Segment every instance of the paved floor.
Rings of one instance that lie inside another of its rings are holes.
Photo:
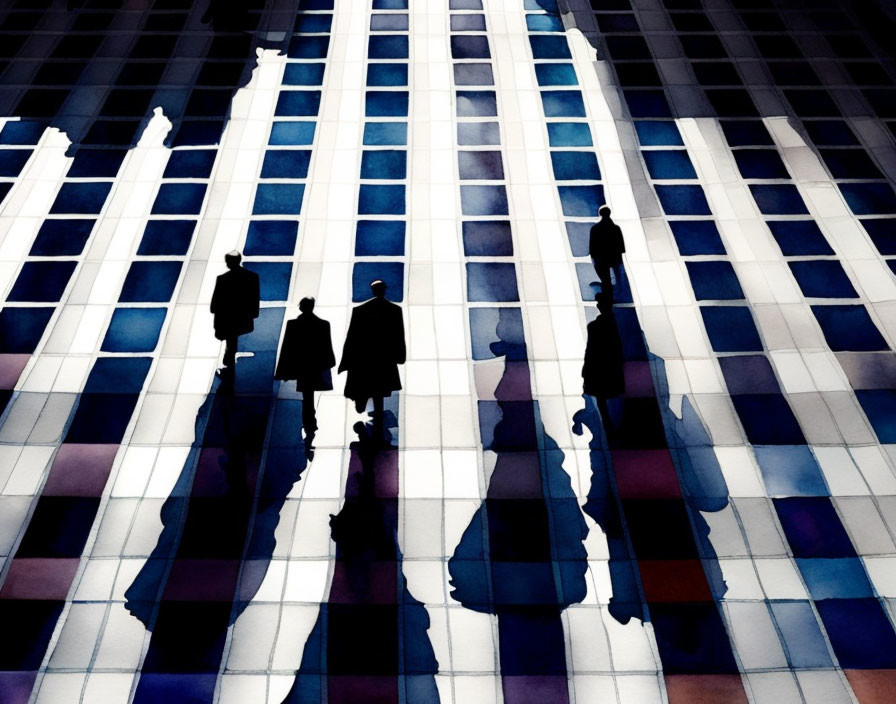
[[[235,10],[233,2],[19,0],[0,7],[0,625],[0,704],[95,702],[693,703],[882,704],[896,701],[896,359],[896,66],[890,49],[896,16],[887,2],[751,0],[257,0]],[[366,299],[374,277],[403,308],[408,349],[401,390],[386,403],[384,443],[342,393],[344,374],[316,399],[319,429],[311,446],[300,430],[302,395],[272,377],[284,325],[307,295],[331,324],[338,359],[352,306]],[[626,392],[603,406],[582,392],[582,359],[600,285],[588,254],[588,232],[605,202],[624,233],[627,253],[614,289]],[[236,247],[261,281],[262,311],[230,377],[215,375],[222,353],[207,306],[225,254]]]

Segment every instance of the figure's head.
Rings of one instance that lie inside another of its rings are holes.
[[[233,250],[225,255],[225,263],[228,269],[232,270],[239,267],[241,262],[242,256],[240,252],[236,250]]]
[[[305,297],[300,300],[299,305],[299,310],[303,313],[309,313],[313,311],[315,304],[315,299],[312,297]]]
[[[380,279],[376,279],[370,283],[370,287],[372,292],[375,297],[384,297],[387,287],[386,283]]]
[[[597,304],[597,307],[601,314],[612,314],[613,306],[613,298],[612,294],[601,292],[595,295],[595,300]]]
[[[601,218],[609,218],[611,214],[611,209],[606,205],[604,205],[599,208],[598,213]]]

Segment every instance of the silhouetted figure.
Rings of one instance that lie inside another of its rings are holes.
[[[316,316],[313,311],[315,303],[314,298],[304,298],[299,303],[300,315],[287,323],[276,371],[275,378],[282,380],[296,380],[296,389],[302,393],[302,423],[307,437],[313,435],[317,428],[314,404],[314,391],[333,390],[331,369],[335,364],[335,358],[332,346],[329,322]]]
[[[259,279],[257,274],[240,266],[241,254],[234,250],[224,256],[229,271],[218,276],[209,309],[214,316],[215,337],[226,342],[223,363],[225,367],[234,367],[239,336],[254,331],[254,319],[258,317],[260,296]]]
[[[625,392],[624,361],[621,338],[613,310],[612,296],[608,293],[599,293],[596,298],[599,316],[587,325],[587,340],[582,371],[584,393],[595,397],[602,421],[608,434],[613,432],[614,426],[610,417],[607,400],[621,395]]]
[[[211,23],[216,30],[235,31],[245,28],[248,17],[248,8],[246,0],[209,0],[208,6],[201,19],[204,24]]]
[[[601,218],[590,230],[589,243],[589,253],[593,261],[594,267],[601,283],[601,291],[612,295],[614,283],[611,279],[610,272],[612,268],[617,284],[620,280],[622,255],[625,251],[625,244],[621,229],[610,217],[611,211],[608,206],[602,206],[598,211]]]
[[[385,299],[386,283],[376,279],[370,285],[374,297],[358,306],[353,310],[338,372],[348,371],[344,395],[355,402],[356,410],[360,413],[364,411],[368,399],[372,399],[374,407],[374,425],[381,427],[383,412],[383,398],[402,388],[397,367],[406,361],[406,352],[403,321],[401,307]]]

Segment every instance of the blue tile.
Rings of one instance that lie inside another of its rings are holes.
[[[207,188],[206,184],[196,183],[163,183],[160,187],[155,201],[152,207],[152,214],[196,214],[200,212]]]
[[[372,14],[370,20],[370,27],[371,31],[409,31],[409,19],[408,14],[388,13],[390,14]]]
[[[365,95],[365,115],[369,117],[388,117],[393,116],[406,117],[408,114],[408,107],[409,95],[407,91],[368,91]]]
[[[408,85],[408,68],[407,64],[382,63],[372,63],[368,65],[366,84],[368,86],[404,86]]]
[[[567,221],[565,225],[571,252],[574,257],[584,257],[589,256],[589,248],[590,230],[592,223],[583,222]]]
[[[24,263],[12,289],[8,296],[8,300],[14,302],[50,302],[59,301],[76,267],[76,261],[31,261]]]
[[[768,185],[750,184],[749,187],[756,203],[762,213],[767,215],[786,214],[808,214],[808,210],[796,186],[783,184],[775,185]]]
[[[311,154],[311,150],[292,150],[278,149],[280,150],[266,150],[260,177],[278,179],[303,179],[307,177]]]
[[[169,302],[178,280],[181,269],[181,262],[163,261],[137,261],[132,263],[124,282],[119,298],[120,302]]]
[[[407,175],[406,160],[406,150],[380,150],[374,151],[364,150],[362,156],[360,178],[365,179],[381,179],[398,180],[405,179]]]
[[[464,180],[504,180],[503,162],[501,152],[480,150],[472,151],[463,150],[457,152],[459,179]]]
[[[91,219],[46,219],[42,224],[30,251],[31,256],[54,256],[77,255],[82,252],[96,221]]]
[[[315,116],[318,114],[321,97],[321,91],[307,90],[284,90],[280,92],[275,109],[275,116]]]
[[[155,349],[167,312],[167,308],[117,308],[114,312],[101,347],[102,351],[109,352],[150,352]]]
[[[520,308],[469,308],[472,356],[474,360],[492,359],[506,355],[508,360],[513,359],[517,360],[526,358],[526,350],[522,318]]]
[[[644,146],[685,146],[676,124],[672,121],[661,121],[653,120],[651,121],[635,121],[634,124],[640,143]]]
[[[724,673],[737,674],[737,665],[733,658],[729,639],[716,604],[710,602],[698,603],[653,603],[649,608],[663,669],[666,674]]]
[[[454,14],[450,15],[450,32],[482,32],[486,31],[486,25],[484,15],[478,13],[476,14]]]
[[[772,149],[743,149],[732,151],[737,165],[743,178],[754,179],[789,179],[790,175],[776,150]]]
[[[773,498],[777,514],[794,557],[799,558],[846,558],[855,557],[856,553],[830,499],[818,497]]]
[[[34,672],[38,670],[46,654],[49,643],[58,623],[65,601],[47,600],[25,600],[5,599],[0,602],[0,615],[6,631],[16,634],[16,638],[0,647],[0,667],[9,672]],[[14,686],[6,688],[8,696],[16,696],[15,688],[22,698],[27,697],[32,687],[33,681],[26,675],[20,688]]]
[[[547,124],[549,140],[549,145],[553,147],[576,146],[592,146],[593,144],[589,127],[587,123],[577,122],[551,122]]]
[[[369,122],[364,125],[363,142],[365,146],[372,146],[407,145],[407,122]]]
[[[508,215],[508,204],[506,191],[504,186],[479,185],[462,185],[460,189],[462,213],[467,216],[475,216]]]
[[[624,90],[623,92],[631,116],[635,118],[671,118],[673,113],[662,90]]]
[[[565,85],[572,86],[579,85],[573,64],[551,64],[535,64],[536,78],[539,86],[546,86]]]
[[[211,173],[217,153],[216,150],[201,150],[192,149],[188,150],[175,150],[171,153],[162,178],[207,178]]]
[[[771,601],[770,605],[774,618],[783,641],[790,666],[796,668],[820,668],[832,666],[826,640],[820,629],[813,611],[808,601],[789,601],[785,602]]]
[[[120,358],[100,357],[96,361],[88,376],[85,386],[85,393],[97,395],[120,393],[136,395],[142,390],[152,359],[148,357],[138,357]]]
[[[121,442],[130,420],[139,397],[137,393],[82,393],[74,417],[65,436],[65,443],[117,444]]]
[[[494,85],[494,77],[490,63],[457,63],[453,65],[454,82],[456,86],[490,86]]]
[[[787,262],[805,297],[837,298],[855,298],[859,297],[850,280],[839,261],[833,260],[805,260]]]
[[[112,182],[79,182],[77,183],[64,183],[61,188],[50,210],[51,214],[69,213],[74,214],[96,214],[100,212],[112,187]]]
[[[780,393],[780,387],[774,372],[767,358],[763,355],[740,355],[724,356],[718,359],[729,394],[733,395],[746,394],[755,394]]]
[[[509,221],[465,221],[462,225],[462,232],[465,256],[513,256],[513,242],[511,228]]]
[[[262,301],[283,301],[287,299],[292,269],[291,263],[285,262],[269,262],[247,261],[243,264],[247,269],[253,271],[259,275],[260,291],[260,297]]]
[[[600,180],[601,176],[595,154],[591,152],[571,151],[551,151],[551,158],[555,180]]]
[[[393,10],[408,9],[408,0],[373,0],[372,10]]]
[[[785,256],[826,255],[833,255],[834,253],[818,226],[813,220],[786,220],[782,221],[766,221],[772,234]]]
[[[896,667],[896,639],[891,622],[878,601],[874,599],[827,599],[816,603],[835,654],[841,668],[872,669],[891,669]]]
[[[571,59],[571,55],[566,41],[565,36],[540,36],[536,35],[529,37],[530,44],[532,49],[533,56],[536,60],[541,59]]]
[[[886,214],[896,213],[896,195],[890,185],[886,183],[837,183],[838,186],[852,211],[859,215]]]
[[[758,446],[754,448],[768,496],[776,497],[799,496],[826,496],[830,494],[816,460],[806,445],[779,446]]]
[[[401,185],[378,185],[362,184],[359,190],[358,214],[363,215],[371,214],[402,215],[406,213],[406,200],[405,187]]]
[[[384,281],[387,286],[387,298],[395,302],[403,301],[404,281],[404,265],[400,262],[356,262],[353,267],[352,278],[353,302],[365,301],[371,297],[370,282],[376,279]]]
[[[287,63],[282,82],[285,85],[322,86],[325,69],[325,64],[321,63]]]
[[[889,444],[896,443],[896,390],[890,389],[874,389],[870,390],[856,390],[856,395],[859,402],[878,438],[879,442]]]
[[[670,226],[681,256],[726,254],[725,248],[714,221],[709,220],[678,221],[670,221]]]
[[[685,150],[651,150],[642,152],[650,176],[654,179],[696,179],[697,175]]]
[[[304,184],[258,184],[253,209],[253,214],[300,214],[304,192]]]
[[[288,46],[287,55],[288,58],[312,59],[319,59],[326,58],[329,45],[329,37],[325,36],[301,36],[292,38]]]
[[[466,266],[467,274],[467,299],[472,302],[506,302],[519,300],[515,267],[512,263],[468,262]]]
[[[564,117],[586,117],[586,112],[581,92],[576,90],[541,90],[542,104],[544,113],[547,118]]]
[[[298,220],[259,220],[250,222],[247,233],[246,242],[242,252],[248,256],[290,256],[294,253],[298,230]]]
[[[802,122],[802,125],[809,135],[811,140],[817,145],[846,146],[859,145],[860,143],[845,121],[839,120],[815,120]]]
[[[696,300],[735,300],[744,298],[738,279],[730,262],[726,261],[687,261],[686,265]]]
[[[563,32],[564,28],[562,22],[558,16],[543,14],[526,14],[526,22],[528,31],[533,32]]]
[[[814,600],[831,599],[853,599],[873,596],[871,585],[859,558],[814,559],[798,559],[797,564],[811,596]]]
[[[368,51],[368,58],[373,59],[407,59],[409,55],[409,41],[407,35],[374,35],[369,38]]]
[[[556,15],[558,15],[559,11],[555,0],[524,0],[523,6],[525,10],[532,11],[542,11]]]
[[[713,350],[717,352],[761,351],[763,346],[749,310],[746,306],[702,306],[700,309]]]
[[[55,309],[42,307],[7,307],[0,310],[0,353],[7,354],[30,354],[34,352]]]
[[[405,251],[405,245],[406,223],[401,220],[359,220],[357,224],[355,243],[355,256],[403,256]]]
[[[137,255],[183,255],[188,251],[196,224],[195,220],[151,220],[147,222]]]
[[[860,221],[878,250],[882,255],[896,255],[896,219],[864,219]]]
[[[774,142],[761,120],[722,120],[720,123],[729,146],[773,146]]]
[[[76,558],[80,556],[89,535],[100,501],[99,497],[79,496],[42,496],[38,501],[28,527],[16,553],[17,558]]]
[[[605,203],[603,187],[599,185],[589,186],[558,186],[557,190],[560,198],[563,215],[570,217],[589,217],[596,218],[598,209]]]
[[[457,100],[456,109],[458,117],[489,117],[497,115],[497,110],[496,95],[494,91],[456,91],[456,98]]]
[[[849,149],[821,149],[820,154],[834,179],[881,179],[885,177],[863,148]]]
[[[656,185],[655,189],[664,211],[667,215],[712,215],[701,185]]]
[[[315,131],[315,122],[292,122],[274,121],[268,143],[275,146],[302,145],[312,145]]]
[[[488,40],[487,36],[473,35],[471,36],[454,36],[450,37],[450,42],[452,58],[457,59],[484,58],[490,58],[490,53]]]
[[[459,146],[497,145],[501,145],[499,124],[496,122],[459,122],[457,125],[457,142]]]
[[[36,145],[40,139],[47,126],[39,122],[19,121],[9,121],[4,126],[0,134],[0,144],[7,145]]]
[[[812,305],[812,310],[818,321],[826,340],[832,351],[874,351],[889,349],[887,344],[864,307],[860,305]]]
[[[5,177],[15,177],[19,175],[22,169],[32,154],[32,150],[15,149],[0,150],[0,176]]]
[[[784,395],[771,393],[772,394],[744,394],[732,396],[731,399],[749,442],[755,445],[795,445],[805,443],[805,437]]]
[[[294,30],[295,33],[326,33],[330,32],[332,21],[332,14],[299,14],[296,19]]]

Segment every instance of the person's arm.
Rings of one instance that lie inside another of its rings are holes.
[[[325,368],[331,368],[336,365],[330,330],[330,325],[328,321],[324,321],[323,330],[323,340],[325,347]]]
[[[216,278],[216,282],[210,304],[210,313],[214,315],[217,312],[219,299],[219,292],[220,280]]]
[[[406,361],[406,348],[404,328],[402,309],[396,305],[396,364],[404,364]]]
[[[352,363],[352,358],[355,347],[356,328],[355,313],[357,309],[353,309],[350,320],[344,343],[342,355],[337,373],[347,370]]]
[[[252,319],[259,317],[260,299],[260,283],[258,273],[252,272]]]

